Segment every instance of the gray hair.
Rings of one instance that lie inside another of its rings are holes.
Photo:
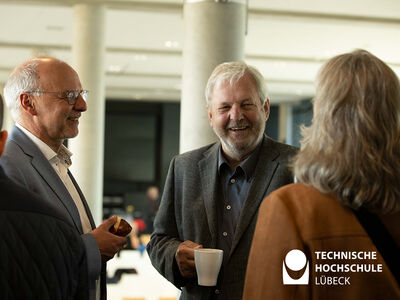
[[[4,88],[4,96],[7,107],[9,108],[13,118],[17,122],[20,118],[20,104],[19,97],[22,92],[40,89],[38,79],[37,68],[39,64],[40,60],[38,59],[31,59],[16,67],[13,71],[9,77]]]
[[[293,163],[295,175],[299,181],[314,187],[323,193],[334,194],[339,202],[354,209],[363,207],[370,211],[381,213],[397,212],[400,208],[400,87],[399,80],[394,72],[384,62],[365,50],[359,50],[340,55],[333,58],[325,64],[318,75],[316,93],[314,100],[314,115],[311,127],[302,127],[301,150],[295,158]]]
[[[207,83],[205,93],[207,104],[209,105],[211,101],[213,91],[215,86],[223,82],[229,82],[230,85],[239,81],[246,73],[250,74],[253,79],[262,105],[263,105],[268,97],[268,92],[266,84],[263,76],[255,67],[247,65],[244,61],[237,61],[235,62],[226,62],[219,65],[215,68],[210,77]]]

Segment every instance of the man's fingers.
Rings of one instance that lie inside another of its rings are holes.
[[[187,263],[191,270],[195,269],[195,264],[194,259],[190,261],[187,262],[189,263]]]
[[[120,248],[126,248],[127,246],[127,244],[128,242],[126,237],[124,237],[121,242],[121,244]]]
[[[193,249],[188,247],[184,245],[181,245],[178,249],[176,253],[176,257],[177,259],[186,261],[189,260],[194,260],[194,253]]]
[[[117,216],[115,215],[109,218],[104,221],[103,222],[100,226],[97,227],[100,228],[102,229],[100,230],[104,230],[109,231],[110,227],[114,225],[117,221]]]
[[[184,241],[181,245],[183,245],[189,248],[195,249],[196,248],[202,248],[202,245],[201,245],[189,240]]]
[[[115,215],[105,220],[102,224],[104,226],[108,228],[109,228],[117,222],[117,216]]]
[[[197,248],[202,248],[202,245],[200,245],[196,243],[189,240],[182,242],[179,246],[176,252],[175,257],[178,264],[179,269],[182,276],[189,278],[193,277],[197,274],[196,273],[194,258],[194,250]]]
[[[181,272],[181,274],[185,277],[192,277],[196,275],[196,271],[194,262],[185,261],[187,262],[179,264],[179,268]]]

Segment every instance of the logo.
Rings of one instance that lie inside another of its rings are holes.
[[[305,254],[299,250],[295,249],[288,252],[283,262],[282,270],[283,282],[284,285],[307,285],[309,282],[309,262],[307,259]],[[298,273],[302,273],[302,275],[298,275]]]

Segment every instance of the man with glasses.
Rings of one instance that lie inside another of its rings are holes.
[[[66,63],[52,57],[43,57],[29,60],[23,63],[12,72],[4,88],[5,101],[16,123],[11,132],[3,155],[0,160],[0,164],[8,176],[14,181],[39,194],[42,198],[56,206],[67,218],[80,234],[85,245],[88,263],[89,279],[91,298],[95,296],[102,299],[106,299],[105,280],[105,262],[113,257],[126,243],[126,238],[110,234],[109,229],[116,221],[116,217],[112,217],[96,228],[89,208],[84,196],[77,183],[68,169],[71,164],[71,153],[63,144],[64,140],[77,136],[78,132],[79,119],[81,115],[87,108],[85,100],[88,92],[83,90],[77,73]]]
[[[0,167],[0,250],[0,299],[63,299],[88,300],[87,263],[84,245],[80,236],[72,226],[68,223],[68,219],[52,205],[8,178]],[[3,118],[3,102],[0,94],[0,157],[5,147],[7,136],[7,130],[1,130]]]

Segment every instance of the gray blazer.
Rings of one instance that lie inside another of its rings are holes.
[[[243,290],[247,261],[256,222],[259,207],[263,199],[274,190],[282,186],[293,182],[293,176],[287,168],[288,159],[296,153],[297,148],[276,142],[264,136],[263,144],[254,174],[254,179],[249,191],[241,214],[227,261],[220,272],[217,287],[210,288],[198,286],[196,278],[192,279],[183,278],[180,274],[174,256],[179,245],[182,241],[191,240],[202,245],[207,248],[215,248],[217,243],[217,225],[218,175],[217,165],[220,142],[174,157],[171,162],[159,210],[155,220],[155,229],[147,248],[152,264],[161,274],[179,288],[183,287],[181,299],[209,299],[213,297],[232,300],[241,299]]]
[[[91,297],[95,295],[96,284],[95,280],[99,278],[100,274],[105,277],[105,264],[102,264],[101,257],[96,240],[91,234],[83,234],[82,225],[80,219],[78,210],[73,200],[61,179],[39,149],[18,127],[14,126],[9,137],[3,154],[0,158],[0,164],[3,168],[7,176],[15,182],[36,193],[43,199],[49,202],[59,210],[76,230],[80,234],[85,246],[87,255],[90,292]],[[71,173],[68,173],[81,198],[93,229],[95,228],[95,224],[87,203],[83,194]],[[105,278],[102,280],[102,299],[105,299]]]

